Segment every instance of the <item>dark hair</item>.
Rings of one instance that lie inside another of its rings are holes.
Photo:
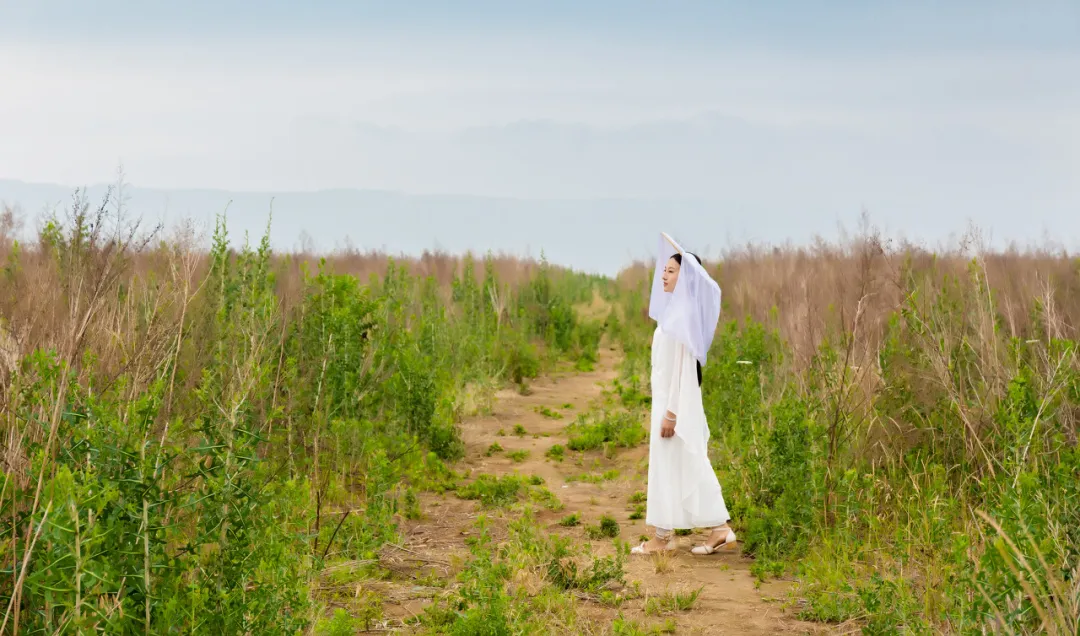
[[[697,376],[699,387],[702,385],[702,369],[699,361],[695,361],[696,363]],[[682,260],[682,253],[675,253],[671,258],[677,262],[681,268]],[[695,258],[699,264],[703,264],[699,256],[691,252],[686,252]]]
[[[681,267],[682,261],[682,253],[675,253],[671,258],[677,262]],[[695,254],[691,252],[687,252],[688,254],[692,255],[699,264],[703,264],[701,259]]]

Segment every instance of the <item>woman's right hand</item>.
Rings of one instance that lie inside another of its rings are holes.
[[[665,414],[661,431],[661,438],[669,438],[675,435],[676,416],[669,412]]]

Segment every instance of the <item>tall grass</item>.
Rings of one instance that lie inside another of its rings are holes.
[[[191,228],[147,228],[127,217],[119,194],[91,203],[77,194],[65,214],[42,225],[32,241],[18,242],[18,217],[0,213],[0,418],[3,478],[0,484],[0,633],[156,632],[290,634],[310,628],[320,611],[311,581],[331,563],[371,563],[396,533],[399,516],[416,515],[416,491],[457,488],[449,462],[463,455],[458,421],[487,407],[501,383],[525,384],[556,363],[591,368],[604,330],[620,340],[625,354],[616,396],[631,411],[648,404],[648,266],[629,267],[615,284],[536,262],[428,254],[416,260],[353,252],[274,254],[266,241],[236,244],[220,220],[207,250]],[[807,248],[738,248],[711,265],[724,291],[724,318],[704,373],[704,399],[714,439],[713,459],[741,538],[759,576],[796,576],[804,618],[857,625],[866,633],[1076,633],[1080,591],[1080,362],[1077,358],[1080,262],[1051,249],[990,252],[972,235],[953,247],[935,251],[887,240],[865,225],[856,236]],[[621,581],[623,550],[580,571],[567,545],[542,537],[527,515],[513,523],[511,548],[496,548],[482,532],[459,584],[420,619],[434,631],[561,629],[598,633],[576,610],[570,591],[602,597],[604,584]],[[581,447],[629,445],[619,419],[602,413],[571,428]],[[619,309],[588,322],[573,307],[601,296]],[[498,505],[519,506],[518,489]],[[353,629],[346,615],[331,626]]]
[[[953,247],[935,251],[885,239],[868,225],[846,240],[801,248],[731,250],[710,267],[724,291],[724,316],[704,376],[704,398],[715,441],[714,462],[737,527],[760,576],[788,573],[797,576],[807,618],[860,624],[865,633],[1014,632],[1075,633],[1076,570],[1080,554],[1080,451],[1077,447],[1080,400],[1077,319],[1080,314],[1080,261],[1052,249],[989,251],[971,234]],[[619,332],[629,353],[623,375],[626,396],[640,392],[651,327],[644,312],[649,270],[641,263],[620,276],[626,319]]]
[[[4,479],[0,485],[0,633],[295,633],[312,625],[317,609],[310,581],[331,560],[370,559],[394,535],[400,508],[415,507],[415,488],[453,489],[454,477],[443,462],[462,456],[458,421],[503,382],[526,383],[551,364],[595,359],[599,327],[579,321],[571,307],[592,298],[604,282],[539,263],[430,255],[411,261],[373,255],[275,255],[265,235],[257,245],[234,243],[220,219],[207,251],[191,229],[144,228],[125,214],[122,195],[91,203],[77,194],[66,212],[47,221],[29,243],[14,240],[15,218],[0,216],[0,419]]]

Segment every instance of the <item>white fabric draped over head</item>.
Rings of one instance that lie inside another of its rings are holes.
[[[658,322],[661,329],[688,348],[699,363],[704,367],[719,319],[721,303],[721,289],[694,256],[687,253],[667,234],[661,233],[649,308],[649,317]],[[674,291],[670,293],[664,292],[662,278],[666,265],[674,254],[683,254],[680,271]]]

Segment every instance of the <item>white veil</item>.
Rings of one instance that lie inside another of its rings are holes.
[[[708,351],[712,343],[720,313],[722,291],[700,263],[666,234],[661,233],[649,308],[649,317],[657,321],[663,331],[687,347],[701,365],[705,365]],[[667,261],[676,253],[683,254],[678,280],[673,293],[664,293],[662,278]]]

